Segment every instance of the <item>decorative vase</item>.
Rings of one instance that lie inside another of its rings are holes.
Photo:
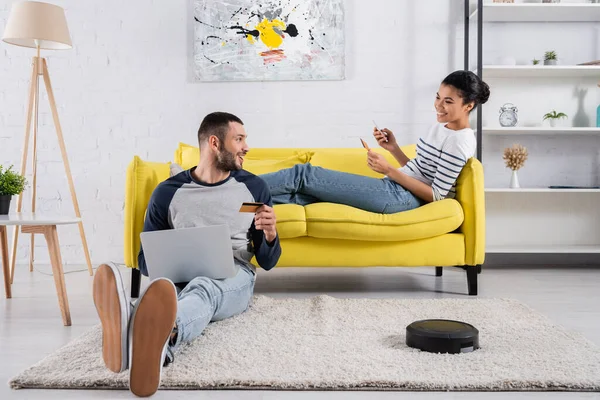
[[[589,89],[584,89],[576,87],[574,90],[574,97],[577,97],[578,101],[577,111],[573,117],[572,122],[572,127],[587,127],[591,126],[590,119],[585,111],[584,102],[586,96]]]
[[[6,215],[9,213],[10,205],[12,197],[11,195],[0,195],[0,215]]]
[[[597,112],[596,127],[600,127],[600,104],[597,108]]]
[[[519,182],[518,179],[517,170],[513,170],[512,173],[511,177],[510,186],[511,189],[520,188]]]
[[[544,60],[544,65],[557,65],[557,60]]]

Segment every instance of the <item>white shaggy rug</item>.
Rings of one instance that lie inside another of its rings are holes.
[[[161,387],[171,389],[218,389],[351,390],[450,390],[463,391],[545,390],[600,391],[600,348],[579,335],[566,330],[521,303],[502,299],[445,299],[427,300],[341,299],[325,296],[303,299],[276,299],[256,295],[252,307],[242,315],[210,325],[201,337],[182,348],[176,355],[175,362],[163,370]],[[15,388],[127,388],[128,373],[113,374],[104,367],[101,357],[101,334],[99,326],[57,351],[11,380],[10,385]],[[455,355],[426,353],[405,346],[405,327],[413,321],[431,318],[455,319],[470,323],[479,329],[481,350]]]

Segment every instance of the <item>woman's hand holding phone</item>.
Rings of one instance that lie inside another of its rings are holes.
[[[391,152],[398,146],[396,139],[392,131],[386,128],[380,130],[375,126],[373,131],[373,135],[377,141],[380,146],[386,150]]]

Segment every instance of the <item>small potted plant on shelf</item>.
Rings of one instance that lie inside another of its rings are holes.
[[[545,114],[543,118],[543,121],[548,120],[550,124],[551,127],[555,127],[560,119],[567,118],[569,117],[564,113],[560,112],[557,113],[554,109],[552,111]]]
[[[532,61],[533,66],[534,65],[538,65],[540,60],[534,58]]]
[[[546,51],[544,55],[544,65],[557,65],[557,55],[555,51]]]
[[[7,170],[0,164],[0,215],[4,215],[8,214],[10,207],[10,203],[13,195],[17,195],[22,192],[27,184],[26,178],[12,170],[12,164]]]

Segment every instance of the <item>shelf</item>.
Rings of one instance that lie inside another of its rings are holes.
[[[548,254],[557,253],[582,253],[580,254],[589,253],[600,253],[600,245],[567,245],[565,246],[555,245],[537,246],[534,245],[530,246],[490,246],[486,248],[486,253],[550,253]]]
[[[503,3],[493,4],[483,4],[483,9],[484,21],[489,22],[593,22],[600,21],[600,4],[572,3],[531,4],[525,3],[509,4]],[[474,19],[478,18],[478,9],[472,13],[470,18]]]
[[[485,193],[600,193],[600,189],[589,188],[585,189],[555,189],[540,187],[542,188],[520,188],[516,189],[506,188],[484,188]]]
[[[483,127],[482,133],[488,135],[592,135],[600,135],[600,128],[592,127],[547,127],[493,127],[495,128],[487,127]]]
[[[595,65],[591,66],[565,65],[548,66],[542,65],[537,66],[531,65],[515,65],[511,66],[495,65],[483,65],[483,78],[518,78],[516,77],[529,78],[535,77],[539,78],[560,77],[581,77],[600,78],[600,65]]]
[[[593,254],[596,258],[600,253],[600,231],[596,229],[599,212],[600,188],[563,189],[552,189],[540,185],[563,183],[558,181],[531,182],[539,187],[507,188],[511,170],[503,169],[509,173],[501,187],[488,187],[484,188],[488,226],[486,253],[495,254],[530,254],[534,257],[540,254]],[[547,4],[520,1],[516,4],[496,3],[489,0],[471,14],[470,18],[481,23],[493,23],[486,26],[502,39],[502,30],[525,27],[525,23],[535,23],[526,28],[558,31],[579,25],[593,31],[600,26],[600,4],[563,2]],[[502,87],[506,90],[530,92],[535,97],[538,85],[552,88],[555,84],[566,93],[567,85],[582,85],[592,92],[598,89],[596,85],[600,80],[600,65],[576,65],[597,60],[591,54],[572,59],[559,59],[558,65],[543,65],[543,60],[537,65],[532,65],[530,59],[519,60],[520,65],[505,65],[500,61],[489,60],[490,64],[479,64],[483,79],[492,87]],[[600,137],[600,127],[570,127],[572,120],[560,121],[557,127],[551,127],[547,121],[531,119],[528,127],[524,119],[516,127],[504,128],[499,125],[497,115],[479,133],[482,143],[494,139],[486,135],[504,135],[501,140],[535,140],[541,139],[553,141],[578,140],[587,137],[593,142]],[[475,33],[477,43],[486,43],[485,37],[489,29],[485,27]],[[485,47],[480,46],[469,60],[481,60]],[[596,186],[598,182],[590,178],[579,182],[568,178],[572,184],[583,183]],[[465,35],[463,44],[469,49],[468,35]],[[489,51],[502,53],[501,47]],[[465,18],[464,25],[468,29],[469,20]],[[585,34],[580,42],[585,44]],[[556,147],[557,143],[545,143]]]

